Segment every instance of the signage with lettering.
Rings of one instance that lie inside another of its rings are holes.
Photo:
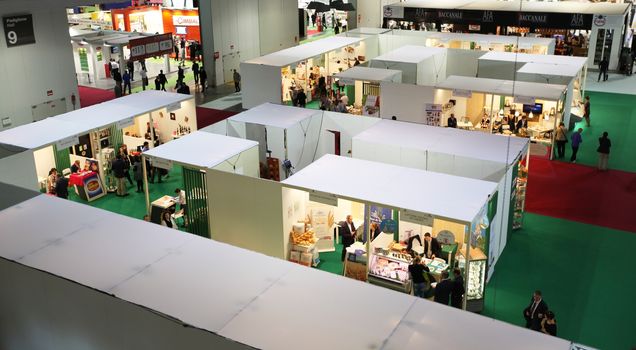
[[[131,60],[139,60],[171,53],[173,48],[173,42],[171,32],[166,34],[162,34],[138,38],[130,40],[128,45],[131,53]]]
[[[166,107],[167,112],[172,112],[181,109],[181,102],[176,102],[171,104]]]
[[[400,220],[422,225],[432,227],[434,219],[433,215],[405,209],[400,211]]]
[[[428,103],[425,105],[426,121],[426,125],[435,126],[440,126],[441,117],[442,113],[442,105],[440,104],[432,104]]]
[[[175,15],[177,16],[173,16],[173,25],[178,26],[199,26],[199,16],[189,16]]]
[[[116,127],[119,129],[123,129],[129,126],[134,125],[134,117],[130,117],[119,121],[116,123]]]
[[[452,94],[455,97],[460,97],[471,98],[472,96],[472,92],[469,90],[457,89],[453,89]]]
[[[57,149],[60,150],[68,148],[76,145],[79,144],[79,136],[75,135],[57,141],[56,144]]]
[[[32,16],[31,14],[20,15],[4,16],[3,19],[4,34],[7,47],[12,47],[36,43],[35,39]]]
[[[519,23],[522,24],[526,23],[529,24],[544,24],[548,22],[548,15],[546,14],[534,13],[519,13]]]
[[[530,105],[534,105],[535,103],[535,98],[531,97],[523,96],[515,96],[514,98],[514,102],[517,103]]]
[[[338,206],[338,199],[336,195],[317,191],[312,190],[309,194],[309,199],[310,201],[324,204],[332,206]]]
[[[155,157],[151,158],[151,163],[153,167],[169,170],[172,168],[172,161],[170,160],[159,158],[153,158]]]

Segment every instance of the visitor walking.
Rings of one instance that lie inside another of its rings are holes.
[[[602,136],[599,139],[599,146],[597,150],[599,156],[598,165],[598,169],[602,171],[606,171],[608,163],[611,145],[611,141],[608,137],[608,132],[604,132]]]
[[[140,71],[140,75],[142,79],[142,88],[145,92],[147,85],[148,87],[149,83],[146,70],[144,69],[146,68],[142,68]]]
[[[204,66],[201,66],[199,74],[200,81],[201,87],[202,92],[205,92],[206,87],[207,83],[207,74]]]
[[[457,308],[462,308],[464,294],[465,292],[464,279],[459,268],[455,268],[453,271],[454,276],[451,293],[451,306]]]
[[[134,81],[134,61],[130,59],[127,62],[127,68],[129,72],[131,81]]]
[[[547,303],[542,299],[542,292],[538,290],[534,292],[529,305],[524,310],[524,317],[526,321],[526,327],[533,330],[540,331],[541,329],[541,322],[545,316],[548,309]]]
[[[572,155],[570,159],[571,163],[576,163],[577,155],[580,145],[583,141],[582,139],[582,135],[581,135],[583,130],[584,129],[580,128],[574,133],[573,133],[571,138],[572,144],[571,143],[572,151]]]
[[[158,76],[159,81],[160,85],[162,91],[166,91],[165,86],[166,82],[167,84],[167,79],[164,73],[163,74],[163,70],[160,70],[160,72]]]
[[[599,74],[597,82],[601,80],[601,76],[603,79],[603,81],[607,81],[608,79],[608,70],[609,64],[607,58],[604,57],[599,63]]]
[[[191,68],[193,72],[195,84],[195,92],[199,84],[199,65],[195,60],[192,65]]]
[[[306,93],[305,93],[303,88],[301,87],[298,93],[296,98],[297,104],[300,107],[304,108],[306,107],[306,103],[307,97]]]
[[[161,90],[161,82],[159,76],[157,76],[154,81],[155,85],[155,90]]]
[[[557,147],[557,158],[563,158],[565,154],[565,144],[568,142],[567,137],[567,132],[564,126],[564,122],[561,122],[558,127],[556,131],[555,139]]]
[[[117,154],[116,159],[112,161],[111,169],[116,179],[117,183],[117,190],[116,194],[121,197],[128,195],[125,182],[125,165],[123,160],[121,154]]]
[[[241,90],[241,76],[235,68],[233,71],[233,81],[234,79],[235,92],[240,92]]]
[[[585,102],[583,106],[584,110],[584,112],[583,116],[586,122],[586,126],[589,127],[591,126],[590,121],[590,114],[591,110],[590,101],[590,97],[588,96],[585,97]]]
[[[141,157],[139,156],[135,156],[134,159],[133,172],[134,170],[134,178],[136,182],[137,186],[137,193],[141,193],[143,190],[143,165],[141,162]]]
[[[126,92],[126,89],[128,89],[128,94],[131,94],[131,78],[128,70],[127,69],[124,73],[122,78],[123,82],[123,93],[125,96]]]
[[[418,297],[425,298],[426,293],[430,285],[428,287],[425,278],[425,274],[428,269],[422,262],[420,256],[416,255],[412,262],[412,264],[408,266],[408,270],[410,274],[413,285],[413,291],[415,296]]]

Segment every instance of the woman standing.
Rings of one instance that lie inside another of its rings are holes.
[[[414,296],[424,298],[428,289],[424,275],[428,269],[422,262],[420,256],[416,255],[413,260],[411,265],[409,265],[408,269],[411,276],[412,284],[413,282]]]
[[[561,122],[558,127],[556,131],[555,139],[557,147],[557,158],[563,158],[565,154],[565,145],[567,142],[567,133],[563,123]]]
[[[58,177],[58,173],[56,168],[51,168],[48,174],[47,181],[47,193],[51,194],[55,194],[56,192],[56,185]]]
[[[552,311],[548,311],[545,318],[541,321],[541,330],[543,333],[555,336],[557,335],[557,325],[554,313]]]
[[[608,136],[608,132],[604,132],[602,136],[599,139],[599,146],[597,150],[599,156],[598,165],[598,169],[602,171],[606,171],[607,169],[608,162],[610,151],[611,146],[611,142]]]

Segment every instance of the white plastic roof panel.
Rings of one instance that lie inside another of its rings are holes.
[[[556,76],[575,77],[579,74],[580,70],[576,67],[571,65],[555,64],[543,63],[537,63],[531,62],[524,65],[516,72],[523,73]]]
[[[257,147],[259,142],[199,131],[197,131],[154,148],[144,153],[144,155],[154,158],[159,158],[202,169],[208,168],[212,168],[225,161],[253,147]]]
[[[418,63],[438,54],[444,53],[446,50],[445,48],[429,47],[413,45],[406,45],[391,51],[383,55],[378,56],[371,60],[376,61],[400,62],[407,63]]]
[[[104,102],[102,103],[79,109],[67,113],[52,117],[53,120],[59,120],[76,124],[81,126],[87,131],[105,127],[123,120],[141,115],[147,111],[135,105],[131,104],[122,105],[113,103]]]
[[[27,149],[37,149],[54,143],[65,138],[75,136],[88,132],[83,125],[67,122],[53,118],[46,118],[46,119],[36,122],[19,126],[0,132],[0,144],[11,145],[21,147]]]
[[[332,194],[350,199],[390,206],[395,208],[411,210],[470,223],[477,215],[497,186],[495,183],[414,169],[363,160],[331,155],[326,155],[282,182],[283,184],[307,190],[314,190]]]
[[[426,300],[418,299],[386,342],[383,349],[388,350],[419,349],[463,349],[480,350],[503,349],[527,350],[546,349],[570,349],[571,343],[564,339],[532,331],[513,325],[492,319],[484,319],[478,315]],[[461,330],[462,335],[458,336],[457,330]],[[451,323],[452,327],[444,326]],[[473,323],[478,324],[475,328]]]
[[[246,61],[246,63],[282,67],[298,62],[326,53],[351,45],[355,44],[363,40],[363,38],[348,37],[342,36],[333,36],[327,38],[296,46]]]
[[[488,93],[506,96],[522,96],[554,101],[559,100],[568,87],[563,85],[536,83],[532,82],[513,81],[494,79],[459,76],[450,76],[444,81],[436,85],[436,88],[451,90],[457,89],[473,91],[473,92]]]
[[[270,103],[265,103],[233,116],[228,119],[231,122],[238,122],[249,123],[280,128],[284,129],[288,129],[313,116],[322,113],[322,111],[276,104]]]
[[[587,57],[564,56],[556,55],[545,55],[521,53],[504,52],[494,51],[490,51],[479,57],[479,60],[484,60],[510,62],[537,63],[567,65],[572,66],[578,69],[582,69],[587,62]]]
[[[311,269],[294,269],[260,296],[226,326],[219,334],[259,349],[282,349],[301,348],[307,350],[342,349],[380,349],[384,340],[387,339],[414,302],[413,298],[407,295],[344,278],[335,281],[328,273]]]
[[[491,0],[446,0],[442,1],[434,0],[410,0],[407,2],[397,2],[390,5],[393,6],[415,8],[440,9],[482,10],[503,11],[515,11],[534,12],[576,13],[587,14],[622,15],[627,11],[629,4],[622,4],[594,3],[573,1],[543,2],[535,2],[524,0],[505,1]]]
[[[393,81],[397,76],[401,76],[402,72],[398,70],[385,69],[379,68],[372,68],[359,66],[355,66],[342,72],[337,73],[335,76],[339,78],[364,81],[380,82],[383,81]]]
[[[173,104],[190,100],[194,101],[194,96],[190,95],[154,90],[147,90],[145,91],[124,96],[104,103],[110,105],[110,103],[119,105],[134,106],[146,112],[154,111]]]
[[[453,128],[444,128],[404,122],[387,120],[383,120],[354,137],[354,146],[356,140],[364,141],[369,143],[389,145],[432,152],[449,154],[469,158],[502,163],[503,166],[511,164],[521,153],[527,149],[529,142],[528,138],[507,137],[483,133],[467,131]]]

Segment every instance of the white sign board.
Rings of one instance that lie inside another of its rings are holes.
[[[434,219],[433,215],[405,209],[406,210],[400,210],[400,220],[422,225],[432,227]]]
[[[452,91],[452,95],[455,97],[460,97],[471,98],[472,96],[472,92],[469,90],[457,89],[453,89]]]
[[[176,26],[199,26],[199,17],[197,16],[173,16],[173,25]]]
[[[176,103],[171,104],[166,107],[167,112],[172,112],[181,109],[181,104],[180,102],[176,102]]]
[[[517,103],[523,104],[534,105],[535,103],[535,98],[531,97],[523,96],[515,96],[514,98],[514,102]]]
[[[338,204],[338,199],[336,195],[331,194],[322,192],[314,191],[312,190],[309,194],[309,200],[315,202],[324,204],[332,206],[337,206]]]
[[[442,113],[442,105],[440,104],[433,104],[427,103],[425,106],[426,125],[435,126],[440,126],[440,124]]]
[[[134,125],[134,117],[131,117],[126,119],[118,121],[115,126],[119,129],[123,129],[129,126]]]
[[[153,167],[169,170],[172,168],[172,162],[173,161],[164,159],[158,158],[151,158],[151,163]]]
[[[79,144],[79,136],[75,135],[57,141],[56,144],[57,149],[60,150],[68,148],[73,146]]]

